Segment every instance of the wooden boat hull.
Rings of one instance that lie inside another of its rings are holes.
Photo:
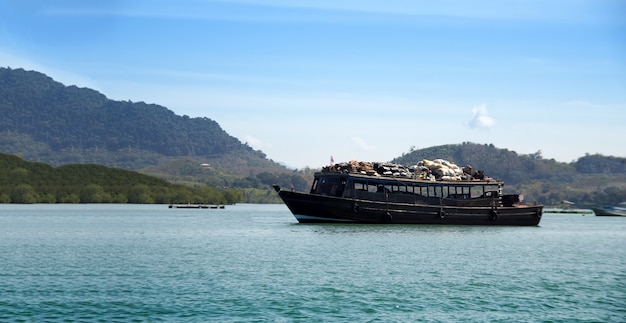
[[[518,206],[494,208],[486,206],[482,207],[467,207],[427,205],[404,203],[391,203],[304,193],[277,189],[279,196],[300,223],[317,223],[340,222],[379,224],[437,224],[460,225],[496,225],[519,226],[535,226],[539,224],[542,214],[542,206],[530,206],[522,205]]]

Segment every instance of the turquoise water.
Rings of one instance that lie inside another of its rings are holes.
[[[463,227],[459,226],[298,224],[283,205],[243,205],[223,209],[169,209],[163,205],[0,205],[0,321],[20,321],[65,322],[71,321],[136,322],[295,322],[626,322],[626,218],[585,216],[566,214],[546,214],[539,227]]]

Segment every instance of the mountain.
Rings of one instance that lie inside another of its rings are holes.
[[[266,158],[264,153],[240,142],[237,138],[230,136],[212,119],[180,116],[160,105],[137,102],[111,100],[95,90],[64,85],[41,73],[22,69],[0,68],[0,152],[18,155],[26,160],[48,163],[54,166],[79,163],[92,163],[106,166],[139,171],[174,181],[201,182],[216,186],[232,186],[236,182],[244,181],[248,186],[260,173],[291,174],[293,171]],[[282,183],[288,186],[300,186],[303,181],[301,177],[293,183]],[[244,180],[253,176],[253,180]],[[263,187],[260,183],[252,184]]]
[[[94,164],[136,171],[158,177],[171,182],[193,186],[199,183],[221,188],[237,188],[243,190],[244,202],[279,202],[270,185],[275,184],[301,191],[307,190],[311,182],[313,169],[291,170],[266,158],[263,152],[255,150],[228,134],[213,119],[179,116],[162,106],[141,102],[115,101],[94,90],[64,85],[41,73],[20,69],[0,68],[0,152],[17,155],[25,160],[46,163],[55,166],[70,164]],[[475,169],[484,170],[487,175],[504,180],[511,190],[524,192],[528,200],[553,206],[564,200],[574,201],[579,205],[615,204],[626,200],[626,158],[597,155],[583,156],[571,164],[543,158],[540,151],[526,155],[488,144],[463,143],[415,149],[391,161],[405,165],[412,165],[423,159],[447,159],[461,166],[470,165]]]
[[[169,157],[181,156],[222,157],[230,154],[247,155],[251,161],[264,161],[265,156],[262,152],[254,150],[228,134],[214,121],[208,118],[192,118],[176,115],[165,107],[153,104],[126,102],[110,100],[98,92],[90,89],[73,86],[65,86],[38,72],[1,68],[0,73],[0,106],[3,116],[0,120],[0,131],[3,135],[1,150],[47,159],[53,164],[63,164],[80,161],[72,152],[103,151],[113,153],[101,163],[130,168],[141,168],[147,161],[128,158],[136,151]],[[32,148],[28,151],[22,151],[24,145],[18,148],[17,143],[25,143]],[[55,157],[50,153],[65,153]]]

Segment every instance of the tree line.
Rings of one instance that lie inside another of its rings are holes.
[[[190,203],[199,204],[233,204],[242,200],[243,194],[241,190],[233,189],[219,189],[211,186],[198,184],[192,187],[178,184],[174,184],[158,178],[136,172],[102,166],[94,164],[74,164],[55,167],[43,163],[27,162],[16,156],[0,153],[0,203],[127,203],[150,204],[154,203],[165,204]]]

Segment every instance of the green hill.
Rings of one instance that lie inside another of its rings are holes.
[[[534,201],[547,205],[559,205],[563,200],[573,201],[580,207],[587,207],[595,205],[614,204],[626,201],[626,158],[597,155],[590,155],[584,156],[572,163],[566,163],[558,162],[553,159],[544,159],[539,151],[533,154],[524,155],[505,149],[497,148],[491,144],[462,143],[455,145],[445,145],[414,150],[393,160],[393,162],[405,165],[412,165],[423,159],[434,159],[439,158],[451,161],[462,167],[469,165],[474,169],[484,170],[487,175],[505,181],[509,190],[523,192],[527,201]]]
[[[193,187],[173,184],[161,179],[136,172],[106,167],[101,165],[85,164],[71,164],[60,166],[55,168],[47,164],[34,162],[27,162],[18,157],[0,153],[0,203],[140,203],[144,204],[157,203],[167,204],[180,203],[231,204],[242,200],[241,191],[232,189],[220,190],[205,185]]]
[[[0,147],[4,152],[19,153],[28,159],[35,159],[57,165],[75,162],[90,162],[97,161],[101,164],[132,169],[138,169],[157,164],[158,157],[169,157],[192,156],[210,159],[236,155],[248,162],[253,169],[256,163],[263,167],[272,166],[263,153],[255,150],[229,135],[214,121],[208,118],[191,118],[177,115],[164,107],[153,104],[114,101],[91,89],[65,86],[38,72],[0,68],[0,107],[3,117],[0,121],[0,132],[2,136]]]
[[[69,164],[95,164],[137,171],[181,183],[201,183],[219,187],[235,187],[257,189],[264,191],[263,195],[269,195],[271,188],[257,177],[268,178],[267,173],[279,179],[282,185],[303,189],[307,182],[293,171],[266,158],[265,153],[254,149],[226,133],[215,121],[208,118],[193,118],[177,115],[163,106],[141,102],[119,101],[110,100],[100,93],[90,89],[64,85],[41,73],[20,69],[0,68],[0,152],[18,155],[26,160],[48,163],[54,166]]]

